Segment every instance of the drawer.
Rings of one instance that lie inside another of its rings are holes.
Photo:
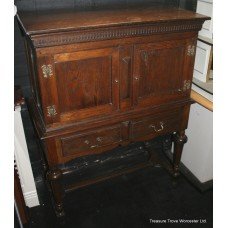
[[[169,112],[160,114],[156,114],[156,116],[153,116],[142,118],[138,120],[132,122],[131,131],[131,138],[135,139],[147,136],[151,137],[166,133],[170,131],[174,131],[178,129],[178,126],[180,119],[181,112],[179,110],[177,111]]]
[[[61,139],[62,154],[64,157],[68,156],[79,155],[79,156],[83,155],[92,154],[101,151],[102,148],[106,148],[106,150],[108,146],[114,145],[122,141],[122,133],[121,124],[113,126],[112,127],[104,128],[83,134],[77,134],[66,137]]]

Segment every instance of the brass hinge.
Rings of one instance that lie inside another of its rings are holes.
[[[49,117],[52,117],[56,115],[57,115],[57,114],[56,110],[55,105],[52,105],[47,107],[47,114],[48,112],[47,116]]]
[[[194,56],[195,54],[195,45],[189,45],[187,51],[187,55],[190,56]]]
[[[42,65],[41,67],[42,69],[44,79],[45,78],[51,77],[53,75],[52,66],[53,65],[48,64],[50,65]]]
[[[191,87],[191,81],[189,80],[184,80],[184,82],[183,86],[182,91],[184,91],[184,92],[190,89]]]

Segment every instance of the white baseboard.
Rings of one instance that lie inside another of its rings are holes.
[[[19,106],[15,107],[14,116],[14,146],[15,144],[14,151],[15,164],[19,177],[21,186],[25,201],[26,206],[30,207],[34,207],[39,205],[39,201],[36,189],[36,187],[33,174],[30,160],[27,145],[22,121],[21,116],[21,108],[22,107]]]
[[[35,191],[27,192],[23,193],[26,204],[28,207],[34,207],[39,205],[39,201],[38,196],[36,191],[34,190]]]

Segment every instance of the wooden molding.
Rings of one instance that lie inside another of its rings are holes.
[[[36,35],[32,35],[31,37],[34,47],[43,47],[68,44],[85,42],[94,41],[98,41],[112,39],[117,39],[130,37],[152,35],[152,34],[173,32],[194,31],[199,31],[202,26],[202,21],[200,20],[195,22],[189,21],[180,23],[179,22],[152,24],[144,26],[140,25],[134,26],[124,26],[109,28],[104,28],[84,30],[75,31],[67,32],[46,34]]]
[[[211,111],[213,112],[213,102],[210,101],[198,93],[193,90],[191,90],[191,98],[199,104]]]

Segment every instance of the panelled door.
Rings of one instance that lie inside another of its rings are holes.
[[[134,58],[133,81],[133,104],[141,107],[147,107],[151,105],[155,105],[172,101],[184,98],[188,94],[190,93],[191,83],[194,62],[195,46],[195,40],[180,40],[176,41],[170,41],[155,43],[137,44],[134,48]]]
[[[49,60],[49,64],[52,68],[52,75],[48,82],[43,85],[48,87],[50,96],[45,101],[48,107],[54,107],[55,111],[51,110],[51,114],[49,113],[46,114],[46,121],[49,123],[62,122],[74,120],[75,121],[100,115],[108,114],[119,109],[119,50],[116,48],[104,48],[102,49],[88,50],[69,53],[62,53],[53,55]],[[42,81],[48,80],[47,78],[43,77]],[[47,57],[45,61],[47,62]]]

